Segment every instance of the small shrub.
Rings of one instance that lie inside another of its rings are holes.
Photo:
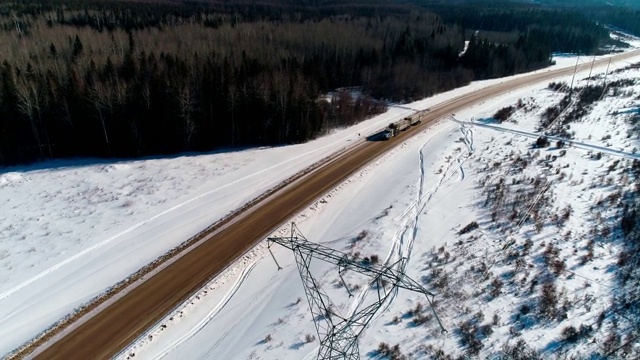
[[[582,324],[578,330],[573,326],[568,326],[563,329],[561,335],[563,340],[570,343],[574,343],[587,336],[591,333],[593,329],[591,325],[586,325]]]
[[[448,286],[450,278],[449,279],[449,274],[443,271],[438,273],[440,275],[434,280],[433,284],[436,288],[441,289],[442,289]]]
[[[411,310],[412,315],[416,315],[419,314],[423,311],[423,307],[422,303],[417,303],[414,309]]]
[[[583,255],[580,259],[580,264],[583,265],[592,260],[594,256],[594,247],[595,243],[593,240],[589,240],[587,244],[587,254]],[[620,265],[620,264],[621,263],[617,264]]]
[[[569,204],[562,210],[561,219],[565,222],[569,219],[573,211],[572,206]]]
[[[545,318],[550,320],[556,317],[557,313],[557,305],[559,301],[555,285],[551,282],[548,282],[542,285],[541,294],[538,306],[538,311],[541,317]]]
[[[472,338],[469,343],[468,350],[469,355],[474,356],[478,355],[480,351],[484,346],[480,340],[476,338]]]
[[[498,297],[501,293],[502,288],[504,284],[504,282],[498,278],[496,278],[491,282],[491,286],[490,295],[494,298]]]
[[[493,328],[491,324],[487,324],[480,326],[478,331],[479,335],[486,338],[487,337],[491,336],[493,333]]]
[[[607,337],[604,341],[602,345],[603,353],[605,356],[610,354],[620,345],[621,341],[621,337],[617,334],[615,330],[612,330],[612,331]]]
[[[484,313],[482,311],[478,311],[474,316],[473,318],[475,322],[479,323],[483,321],[484,319]]]
[[[461,323],[458,331],[461,338],[461,344],[467,347],[468,354],[474,356],[478,354],[483,347],[482,342],[478,338],[479,333],[480,329],[473,320],[468,320]]]
[[[561,334],[562,338],[564,341],[572,343],[577,341],[579,337],[579,333],[577,329],[573,326],[568,326],[563,329]]]
[[[515,111],[516,109],[512,106],[507,106],[497,111],[493,116],[493,118],[501,122],[507,121]]]
[[[547,265],[551,265],[552,261],[559,255],[560,249],[556,247],[551,243],[549,243],[545,249],[543,253],[543,257]]]
[[[315,341],[316,337],[314,335],[310,334],[306,334],[305,338],[305,342],[307,343],[311,343],[311,342]]]
[[[548,146],[549,144],[548,138],[545,136],[539,136],[535,143],[535,147],[538,148],[544,148]]]
[[[566,265],[564,261],[565,260],[556,259],[551,262],[551,269],[553,273],[557,276],[561,274],[566,269]]]
[[[551,90],[558,92],[559,90],[567,87],[567,83],[563,82],[552,82],[548,84],[548,89]]]
[[[445,353],[442,349],[436,348],[435,349],[433,345],[420,345],[419,347],[420,351],[424,352],[424,354],[428,359],[433,360],[454,360],[454,357],[450,355]]]
[[[514,345],[505,344],[502,348],[502,354],[496,359],[501,360],[541,360],[543,359],[534,349],[530,348],[524,340],[520,338]]]
[[[429,322],[432,318],[430,314],[417,314],[412,320],[413,324],[417,326],[422,325]]]
[[[585,337],[591,334],[593,330],[593,329],[592,325],[587,325],[581,324],[579,331],[579,332],[581,335],[581,336]]]
[[[524,244],[523,249],[523,254],[527,255],[529,251],[533,246],[533,242],[531,239],[527,239]]]
[[[468,233],[478,228],[479,226],[477,222],[476,221],[472,221],[474,222],[469,223],[458,232],[458,235],[463,235]]]
[[[406,358],[401,352],[399,348],[399,345],[397,344],[392,347],[385,343],[380,343],[377,350],[378,354],[382,356],[386,357],[391,360],[405,360]]]

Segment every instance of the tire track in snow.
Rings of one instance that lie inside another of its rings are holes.
[[[320,348],[317,346],[302,359],[304,360],[316,360],[316,357]]]
[[[417,189],[416,200],[409,204],[402,214],[395,219],[402,219],[401,224],[394,234],[393,242],[386,258],[383,263],[386,266],[404,257],[407,259],[402,268],[398,263],[396,270],[404,272],[411,256],[418,229],[417,225],[421,214],[426,206],[437,192],[443,183],[449,180],[458,171],[448,174],[454,162],[450,162],[440,177],[438,183],[425,194],[424,190],[426,175],[426,167],[425,163],[424,150],[431,140],[430,138],[419,148],[419,166],[420,174],[416,187]],[[359,308],[363,305],[364,301],[371,290],[371,286],[374,282],[371,282],[359,292],[351,304],[348,314],[349,317],[353,316]],[[372,318],[372,322],[377,321],[388,309],[400,290],[396,287],[388,297],[382,309]],[[464,134],[468,150],[473,149],[473,132],[465,131]],[[317,353],[318,349],[316,347],[315,352],[311,352],[304,357],[305,360],[310,359]],[[406,243],[406,247],[403,251],[404,239],[407,233],[411,235]],[[459,167],[470,156],[470,151],[466,158],[459,163]],[[457,157],[459,158],[463,155],[462,153]],[[397,253],[397,257],[393,256]]]
[[[441,177],[439,182],[435,187],[431,189],[428,196],[423,195],[426,175],[426,166],[424,160],[424,149],[429,143],[428,141],[421,146],[419,153],[419,166],[420,174],[417,186],[418,191],[415,201],[404,211],[402,216],[405,220],[399,229],[400,237],[396,239],[400,242],[399,246],[398,257],[394,260],[396,261],[405,256],[406,260],[403,267],[398,263],[397,270],[404,272],[410,258],[417,235],[417,226],[420,215],[427,204],[443,182],[447,172],[445,171]],[[396,287],[389,296],[383,309],[375,315],[372,321],[378,320],[388,309],[400,290]],[[405,235],[411,229],[411,236],[407,245],[407,251],[403,254],[402,247],[403,240]],[[409,215],[412,210],[413,220]],[[389,257],[384,265],[388,265]]]
[[[257,261],[252,263],[249,267],[245,268],[236,282],[223,298],[203,319],[190,330],[177,340],[170,345],[158,355],[153,358],[154,360],[158,360],[163,358],[171,352],[193,337],[215,318],[225,307],[237,292],[249,276],[257,264]]]
[[[351,318],[356,312],[359,307],[363,304],[370,290],[370,286],[374,282],[370,282],[367,287],[360,291],[352,302],[351,306],[347,314],[347,318]]]
[[[229,334],[233,330],[240,324],[236,321],[232,326],[227,329],[213,345],[212,347],[208,349],[205,357],[208,358],[217,348]],[[245,309],[245,312],[241,315],[244,315],[240,317],[243,318],[247,311],[251,311],[253,305],[271,286],[264,286],[260,291],[253,296],[248,304]],[[279,273],[275,273],[270,279],[267,283],[269,284],[278,277]]]
[[[424,208],[423,204],[424,205],[430,201],[433,196],[437,191],[442,184],[456,174],[456,171],[449,173],[454,162],[449,162],[445,169],[443,170],[438,182],[430,191],[423,195],[423,189],[419,188],[418,196],[415,201],[410,204],[401,215],[396,218],[396,219],[400,220],[408,218],[409,214],[415,212],[416,208],[420,207]],[[421,174],[421,182],[419,186],[424,186],[424,174]],[[421,172],[424,172],[424,164],[421,163]],[[405,224],[404,224],[398,229],[401,231]],[[420,156],[423,156],[421,152]]]
[[[398,218],[402,220],[401,224],[394,234],[392,246],[384,262],[385,266],[397,261],[404,257],[406,260],[403,267],[398,263],[396,270],[403,272],[405,271],[411,256],[417,235],[419,218],[422,212],[442,185],[451,178],[457,171],[450,173],[451,168],[454,162],[450,162],[440,177],[437,184],[425,193],[426,168],[424,150],[429,143],[427,140],[421,147],[419,151],[419,165],[420,175],[416,186],[417,190],[416,200],[409,204],[403,213]],[[376,314],[372,320],[377,321],[388,309],[390,305],[397,296],[399,290],[396,287],[389,296],[383,309]],[[352,314],[360,307],[363,301],[370,290],[370,286],[363,289],[352,305]],[[473,142],[472,133],[465,132],[465,141],[468,149],[473,149]],[[457,162],[459,169],[464,161],[461,160]],[[457,159],[459,159],[464,154],[460,154]]]
[[[464,160],[462,160],[458,157],[457,159],[456,157],[457,164],[458,162],[460,176],[459,177],[458,181],[463,181],[465,178],[465,174],[463,166]]]
[[[416,208],[416,203],[419,203],[423,196],[425,175],[425,170],[423,150],[431,140],[423,144],[419,151],[419,163],[420,175],[417,186],[418,190],[417,196],[417,200],[410,204],[401,217],[403,220],[402,224],[396,231],[392,245],[383,265],[388,266],[392,260],[403,258],[403,253],[404,237],[411,226],[413,228],[412,237],[407,246],[406,257],[409,258],[417,232],[417,217],[419,217],[420,211],[416,212],[414,221],[412,222],[410,217],[406,216],[411,210]],[[369,293],[374,282],[373,280],[359,292],[351,304],[347,317],[352,317],[363,304]],[[395,288],[387,300],[384,309],[375,316],[372,321],[377,320],[381,314],[385,312],[389,305],[397,295],[399,289]],[[392,256],[397,250],[397,257]],[[398,270],[403,271],[403,268],[398,268]]]
[[[453,162],[450,162],[437,183],[427,194],[423,194],[426,175],[426,167],[424,161],[424,149],[428,143],[427,141],[419,150],[419,159],[420,177],[418,183],[418,189],[417,200],[410,204],[401,217],[406,219],[399,230],[401,233],[398,256],[395,260],[405,257],[404,267],[397,269],[401,272],[405,271],[411,256],[414,244],[417,237],[418,223],[421,215],[425,208],[443,184],[447,181],[452,178],[456,171],[447,176]],[[460,130],[463,134],[465,143],[467,146],[467,152],[459,154],[456,159],[461,173],[460,181],[464,180],[464,172],[462,165],[470,156],[474,152],[473,141],[473,133],[470,129],[461,127]],[[398,289],[396,287],[390,296],[383,310],[374,317],[373,321],[378,320],[388,309],[398,293]],[[410,229],[411,233],[407,246],[407,251],[403,253],[402,246],[404,236]],[[384,265],[388,265],[390,259],[389,255]],[[407,216],[412,212],[413,216]]]
[[[416,186],[418,190],[416,200],[410,204],[399,218],[402,219],[402,224],[398,229],[394,235],[391,247],[383,264],[388,267],[394,257],[394,252],[398,255],[397,259],[401,258],[403,254],[402,245],[404,236],[410,223],[409,214],[419,206],[420,206],[420,211],[415,211],[413,225],[413,239],[408,247],[409,252],[412,250],[417,231],[417,220],[424,206],[419,205],[425,197],[423,194],[426,175],[423,150],[428,145],[432,138],[429,138],[421,147],[419,151],[419,163],[420,175]],[[347,317],[352,317],[363,304],[371,289],[372,281],[360,290],[349,307]],[[399,288],[395,288],[385,303],[383,310],[373,317],[371,321],[376,321],[381,315],[385,313],[391,303],[396,298]],[[313,359],[318,352],[318,348],[304,356],[304,360]],[[444,181],[447,171],[442,174],[439,184]],[[436,185],[430,192],[435,193],[439,185]]]
[[[416,209],[423,200],[424,184],[426,175],[423,150],[427,146],[428,142],[425,142],[419,150],[419,163],[420,175],[417,187],[418,189],[417,200],[407,208],[411,208]],[[414,220],[412,226],[412,237],[410,240],[407,251],[407,261],[403,264],[406,266],[410,257],[417,234],[417,225],[421,211],[425,207],[420,205],[420,210],[414,212]],[[388,309],[400,290],[396,287],[392,291],[383,309],[376,314],[372,320],[373,321],[377,321]],[[403,224],[404,230],[401,236],[403,237],[407,230],[406,226],[409,224]],[[402,258],[402,251],[398,251],[398,259]],[[398,269],[402,272],[406,269],[399,266],[398,264]],[[406,209],[402,216],[405,217],[408,212]],[[388,258],[384,265],[388,265]]]
[[[466,125],[462,123],[461,123],[459,128],[461,133],[463,136],[463,141],[467,147],[468,151],[471,155],[475,150],[474,146],[473,131],[471,127],[464,126]]]
[[[463,181],[465,178],[465,174],[463,164],[470,156],[475,150],[473,140],[473,130],[469,127],[467,127],[463,124],[461,124],[459,129],[463,137],[463,141],[467,148],[467,153],[463,160],[460,158],[464,155],[462,153],[458,156],[457,156],[456,160],[459,166],[460,177],[458,181]]]

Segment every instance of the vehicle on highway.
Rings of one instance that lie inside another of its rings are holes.
[[[375,138],[381,138],[387,140],[392,137],[396,136],[401,132],[407,130],[409,127],[418,125],[422,122],[422,118],[429,109],[419,111],[396,122],[389,124],[387,128],[380,133],[375,135],[379,135]]]

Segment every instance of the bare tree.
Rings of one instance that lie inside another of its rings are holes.
[[[231,146],[235,146],[236,127],[235,124],[235,111],[237,104],[239,96],[239,92],[237,87],[235,83],[231,82],[228,88],[228,96],[227,101],[229,110],[231,114]]]
[[[151,94],[149,86],[149,84],[145,82],[142,89],[142,94],[144,101],[145,107],[146,105],[147,110],[150,110],[151,108]]]
[[[108,152],[110,147],[109,143],[109,139],[104,118],[103,111],[112,108],[112,103],[109,92],[100,82],[95,82],[95,83],[89,92],[89,96],[95,108],[98,113],[100,122],[102,127],[106,147]]]
[[[196,125],[192,118],[191,114],[195,108],[194,92],[189,84],[185,84],[180,90],[178,98],[180,109],[180,117],[182,121],[183,127],[183,138],[186,148],[190,150],[190,145],[192,137],[196,131]]]
[[[270,100],[271,88],[270,86],[271,82],[271,78],[261,73],[254,84],[255,90],[259,98],[265,107],[269,108]],[[266,138],[267,130],[271,127],[272,123],[272,119],[268,116],[263,123],[263,130]]]
[[[42,125],[41,116],[41,111],[44,99],[45,99],[44,94],[41,93],[35,84],[27,79],[22,79],[22,81],[18,81],[16,88],[17,91],[18,101],[17,107],[21,113],[29,118],[31,128],[34,138],[36,141],[41,158],[44,158],[43,148],[43,144],[39,129]],[[48,135],[45,128],[43,127],[43,131],[50,158],[53,158],[53,155],[51,145],[48,140]]]
[[[22,27],[21,29],[20,22],[15,14],[13,14],[12,18],[17,32],[19,37],[21,37],[23,34]]]
[[[280,118],[279,137],[278,141],[281,142],[283,138],[287,136],[288,131],[282,132],[285,130],[286,124],[287,109],[289,101],[289,85],[287,84],[288,80],[285,74],[281,72],[277,72],[274,76],[274,81],[276,92],[276,98],[277,106],[280,111],[281,116]]]

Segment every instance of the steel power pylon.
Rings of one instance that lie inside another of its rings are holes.
[[[308,241],[300,232],[296,225],[292,223],[290,237],[276,237],[267,239],[269,250],[279,270],[281,269],[270,248],[275,243],[293,251],[317,332],[320,340],[320,348],[318,354],[318,360],[359,360],[358,337],[391,294],[401,288],[424,294],[442,331],[446,331],[432,306],[435,295],[427,290],[417,282],[404,274],[406,258],[402,258],[397,262],[388,266],[379,266],[357,260],[345,253]],[[346,317],[336,313],[335,308],[330,298],[320,287],[310,271],[310,263],[313,258],[338,266],[338,273],[350,296],[352,296],[342,277],[342,273],[349,270],[365,275],[371,278],[369,285],[376,293],[375,302],[361,309],[355,308]]]

